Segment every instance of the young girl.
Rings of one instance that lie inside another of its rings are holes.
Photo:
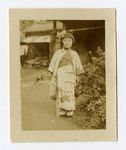
[[[75,51],[71,49],[72,45],[75,40],[72,34],[70,33],[66,33],[62,39],[63,47],[62,49],[56,51],[53,56],[48,69],[53,75],[52,76],[52,81],[55,81],[56,85],[57,94],[56,99],[56,108],[57,116],[61,116],[64,115],[68,116],[72,116],[75,109],[75,101],[74,92],[76,83],[76,79],[78,75],[82,74],[84,71],[79,57],[76,51]],[[51,88],[50,89],[51,91]]]

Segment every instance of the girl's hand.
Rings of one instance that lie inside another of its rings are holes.
[[[77,76],[76,79],[77,83],[80,83],[82,79],[81,77],[83,76],[81,75]]]
[[[79,76],[76,77],[76,82],[77,84],[80,83],[81,80]]]

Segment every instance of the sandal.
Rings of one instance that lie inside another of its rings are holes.
[[[69,116],[73,116],[73,111],[67,111],[67,114],[65,115]]]

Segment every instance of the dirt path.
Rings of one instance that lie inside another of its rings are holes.
[[[57,118],[55,114],[55,101],[51,100],[49,97],[49,81],[42,81],[41,83],[37,84],[25,85],[27,84],[22,84],[22,126],[24,130],[76,130],[81,128],[72,123],[72,118],[61,117]]]

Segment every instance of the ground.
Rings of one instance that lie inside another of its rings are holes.
[[[47,79],[48,74],[47,69],[40,69],[26,68],[21,70],[21,95],[22,115],[22,128],[25,130],[76,130],[81,129],[80,127],[73,123],[72,118],[70,117],[56,117],[55,108],[55,101],[49,98],[49,82],[50,82],[49,78]],[[43,80],[36,81],[36,78],[41,78],[41,77],[44,73],[45,79]]]

